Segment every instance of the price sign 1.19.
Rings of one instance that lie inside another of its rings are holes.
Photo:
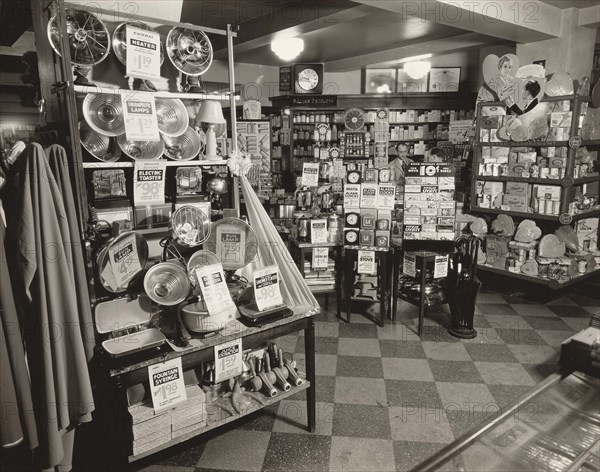
[[[126,26],[127,50],[127,57],[126,62],[127,76],[153,80],[160,79],[160,74],[161,56],[160,35],[153,31],[145,30],[128,25]]]

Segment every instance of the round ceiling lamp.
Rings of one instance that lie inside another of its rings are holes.
[[[280,58],[285,61],[290,61],[296,58],[304,49],[304,41],[299,38],[282,38],[271,41],[271,50]]]
[[[408,76],[414,79],[419,79],[423,77],[430,71],[431,67],[431,63],[426,61],[415,61],[411,62],[404,63],[404,70]]]

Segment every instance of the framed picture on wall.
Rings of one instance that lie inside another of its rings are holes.
[[[396,93],[396,69],[365,69],[363,76],[363,93],[375,93],[379,94],[392,93]]]
[[[428,92],[459,92],[460,75],[461,69],[459,66],[454,68],[431,68],[429,75],[429,85]]]
[[[428,74],[426,74],[422,77],[418,79],[411,78],[403,69],[398,69],[397,74],[397,80],[396,93],[420,93],[427,92],[428,80]]]

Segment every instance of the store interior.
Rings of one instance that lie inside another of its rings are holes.
[[[375,0],[218,2],[205,0],[71,3],[61,0],[2,1],[0,136],[1,399],[0,471],[347,471],[592,471],[600,468],[600,162],[600,5],[597,0],[540,0],[511,2],[385,1]]]

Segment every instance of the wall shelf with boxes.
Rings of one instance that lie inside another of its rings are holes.
[[[598,249],[598,219],[600,212],[598,201],[598,185],[600,178],[594,140],[582,140],[584,119],[591,97],[575,96],[546,97],[540,103],[543,107],[537,122],[540,130],[538,139],[510,140],[511,126],[515,117],[507,113],[505,105],[501,102],[478,103],[475,147],[472,173],[473,183],[470,212],[487,219],[472,224],[471,229],[474,233],[487,234],[485,261],[478,264],[480,270],[548,286],[554,290],[587,279],[600,272],[600,253]],[[531,126],[524,131],[531,133]]]

